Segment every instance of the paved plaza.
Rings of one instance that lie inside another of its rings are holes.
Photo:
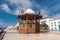
[[[51,31],[47,33],[45,33],[33,34],[20,34],[17,32],[13,33],[15,32],[6,33],[3,39],[4,40],[60,40],[60,32],[58,31]]]

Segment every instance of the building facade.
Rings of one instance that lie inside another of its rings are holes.
[[[44,22],[45,23],[49,26],[49,30],[60,30],[60,19],[56,19],[46,18],[47,19],[42,19],[41,18],[40,23]]]
[[[50,21],[50,24],[51,30],[60,30],[60,19],[57,19]]]

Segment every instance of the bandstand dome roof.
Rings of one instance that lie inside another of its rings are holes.
[[[39,14],[36,14],[32,9],[28,9],[23,13],[20,14],[16,17],[26,20],[27,17],[27,15],[29,20],[33,20],[35,17],[35,19],[39,19],[43,17]]]
[[[27,9],[25,12],[26,13],[31,13],[31,14],[35,12],[31,9]]]

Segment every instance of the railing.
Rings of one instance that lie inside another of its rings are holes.
[[[19,23],[35,23],[35,20],[29,20],[27,21],[22,21]]]
[[[1,33],[0,31],[0,40],[2,40],[6,32],[2,31]]]

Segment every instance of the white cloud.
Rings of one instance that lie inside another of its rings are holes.
[[[1,6],[2,10],[6,11],[6,12],[11,14],[18,15],[20,11],[24,10],[22,9],[27,9],[27,7],[23,6],[23,8],[19,6],[14,10],[11,10],[8,6],[7,4],[2,4]],[[48,17],[48,14],[49,12],[46,7],[45,8],[40,10],[40,11],[43,16],[43,18]],[[40,5],[36,4],[36,7],[40,8]],[[28,6],[28,5],[27,4],[27,6]]]
[[[41,8],[40,4],[38,4],[35,2],[32,3],[30,0],[7,0],[5,1],[9,1],[11,5],[15,4],[17,6],[15,10],[11,10],[8,6],[9,5],[4,4],[3,6],[2,4],[2,8],[7,12],[15,14],[13,15],[18,15],[20,11],[25,10],[29,8],[33,8],[34,6],[38,8],[39,10]],[[45,10],[44,8],[40,10],[40,11],[43,16],[43,18],[48,17],[49,9],[48,11],[45,7]],[[4,7],[4,5],[5,5],[5,6]]]
[[[44,18],[49,17],[49,13],[48,15],[49,11],[48,9],[41,9],[40,12],[43,17]]]
[[[40,10],[41,9],[41,5],[35,1],[33,1],[32,4],[33,5],[32,8],[36,7],[36,8]]]
[[[7,12],[8,13],[12,12],[11,11],[8,6],[7,4],[2,4],[1,7],[1,9]]]
[[[11,10],[8,6],[7,4],[2,4],[1,7],[1,9],[5,11],[10,14],[17,15],[19,13],[20,9],[21,8],[14,9],[16,10]]]
[[[25,10],[31,8],[33,8],[33,6],[38,7],[40,10],[40,5],[36,3],[32,2],[29,0],[7,0],[5,1],[9,1],[12,6],[13,4],[16,5],[16,9],[14,10],[13,11],[15,15],[18,15],[20,11]]]
[[[57,19],[59,19],[60,17],[60,13],[58,13],[54,15],[53,14],[52,18]]]
[[[26,9],[31,7],[32,5],[31,1],[29,0],[5,0],[10,2],[10,4],[15,4],[18,8],[18,6],[22,8],[23,10],[27,10]]]
[[[19,11],[22,11],[22,8],[19,7],[15,9],[14,14],[17,15],[21,12]]]
[[[6,12],[13,13],[14,15],[18,15],[19,13],[19,11],[29,9],[27,8],[32,8],[32,4],[30,0],[4,0],[7,1],[12,5],[16,5],[16,8],[13,10],[12,10],[8,7],[9,6],[5,4],[3,5],[2,6],[2,10],[3,8]]]

